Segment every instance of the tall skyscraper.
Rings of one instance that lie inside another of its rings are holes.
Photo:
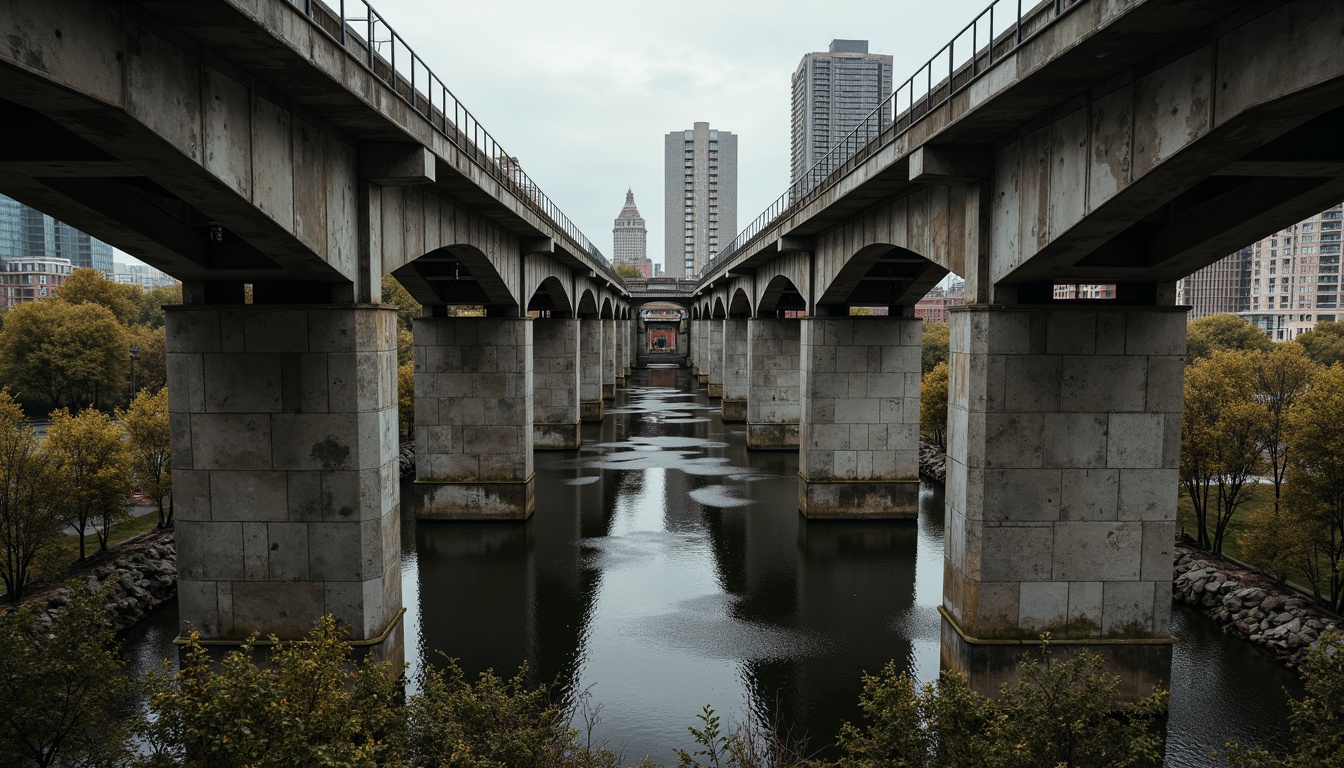
[[[1250,285],[1252,262],[1252,247],[1248,246],[1195,272],[1178,282],[1178,303],[1190,306],[1189,319],[1193,320],[1216,314],[1233,314],[1246,311],[1250,308]]]
[[[1337,205],[1250,245],[1249,308],[1239,313],[1262,329],[1275,341],[1290,340],[1300,333],[1314,327],[1318,321],[1339,321],[1340,297],[1341,237],[1344,225],[1344,204]]]
[[[642,277],[647,278],[652,277],[652,263],[647,256],[647,232],[644,219],[640,215],[635,203],[632,190],[628,189],[624,206],[614,222],[613,235],[613,264],[617,266],[625,265],[636,268]]]
[[[868,40],[831,40],[829,51],[805,54],[792,77],[792,131],[791,182],[796,182],[837,143],[862,123],[892,92],[893,56],[868,53]],[[879,121],[881,126],[889,124],[892,115],[887,114]]]
[[[74,268],[90,268],[99,270],[109,277],[113,274],[113,252],[111,246],[41,212],[7,197],[0,196],[0,260],[29,259],[67,259]]]
[[[737,234],[737,135],[727,131],[710,129],[708,122],[695,122],[692,130],[670,132],[665,138],[665,238],[664,261],[666,273],[673,277],[695,277]]]

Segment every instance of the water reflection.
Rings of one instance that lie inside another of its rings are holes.
[[[536,514],[526,523],[416,523],[413,509],[403,506],[403,574],[407,659],[413,670],[439,652],[458,658],[469,675],[490,667],[509,675],[525,660],[535,680],[559,680],[568,692],[588,688],[604,707],[596,733],[636,758],[648,752],[664,764],[675,765],[672,749],[690,744],[686,730],[703,704],[711,704],[725,716],[741,719],[750,709],[763,718],[779,718],[811,734],[815,746],[832,740],[842,719],[857,720],[860,675],[892,660],[925,681],[939,670],[943,495],[938,487],[922,487],[917,522],[808,522],[797,514],[797,454],[746,451],[744,427],[722,424],[710,403],[691,388],[687,373],[676,368],[638,372],[618,395],[602,425],[585,425],[581,451],[537,453]],[[1176,610],[1168,765],[1208,766],[1210,749],[1230,738],[1255,739],[1284,728],[1283,685],[1296,685],[1294,676],[1196,614]],[[176,611],[162,610],[127,638],[138,668],[171,654]]]

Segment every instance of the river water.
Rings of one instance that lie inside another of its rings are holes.
[[[441,653],[457,658],[470,675],[487,668],[511,674],[524,660],[537,680],[559,680],[566,692],[588,691],[599,710],[595,736],[624,751],[631,764],[646,753],[665,765],[675,765],[674,748],[691,746],[686,728],[705,704],[737,722],[746,717],[789,725],[816,749],[830,743],[843,720],[857,721],[861,674],[893,661],[923,681],[938,676],[944,501],[941,488],[924,484],[917,522],[810,522],[797,513],[797,455],[792,452],[747,452],[744,425],[726,424],[684,369],[658,368],[635,372],[601,425],[585,425],[581,451],[536,453],[536,514],[526,523],[415,523],[410,492],[403,492],[403,573],[407,660],[412,670]],[[1251,743],[1286,729],[1285,687],[1300,693],[1297,677],[1194,611],[1176,608],[1167,765],[1211,766],[1211,749],[1232,738]],[[136,671],[174,654],[175,608],[169,606],[126,634],[127,648]]]

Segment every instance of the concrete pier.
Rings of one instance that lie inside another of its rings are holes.
[[[532,322],[529,318],[418,318],[414,323],[416,395],[416,490],[420,497],[420,519],[526,519],[534,509]]]
[[[723,392],[724,361],[723,354],[723,319],[710,319],[708,323],[708,377],[707,381],[708,397],[713,398],[722,398]]]
[[[747,409],[747,445],[754,449],[795,449],[799,447],[800,391],[800,320],[784,318],[754,318],[747,321],[748,333],[749,391]]]
[[[812,317],[801,319],[801,394],[799,508],[805,516],[815,518],[890,518],[915,519],[918,515],[918,449],[921,366],[921,321],[915,318],[874,316],[866,317]]]
[[[242,641],[255,632],[290,639],[304,637],[317,617],[330,613],[350,627],[352,639],[382,658],[401,659],[399,620],[401,612],[399,489],[397,450],[396,312],[388,308],[348,305],[256,306],[239,304],[166,307],[167,359],[179,572],[178,597],[183,632],[198,631],[204,639]]]
[[[699,386],[708,387],[711,364],[711,342],[710,320],[702,319],[696,322],[696,333],[698,341],[696,343],[696,380]]]
[[[604,366],[602,320],[595,318],[582,318],[580,322],[580,415],[583,422],[601,422],[603,417],[603,372]]]
[[[748,366],[748,320],[744,318],[728,318],[723,321],[723,382],[721,406],[722,410],[722,420],[726,422],[745,422],[747,417],[747,405],[750,380]]]
[[[533,321],[533,342],[532,346],[534,407],[533,414],[533,448],[538,449],[577,449],[581,443],[580,426],[580,320],[548,318]]]
[[[628,372],[628,366],[626,361],[628,353],[629,337],[626,321],[620,319],[616,319],[613,326],[614,356],[615,371],[614,369],[615,384],[623,384]]]
[[[603,400],[610,400],[614,399],[617,382],[617,355],[616,320],[608,318],[601,319],[602,347],[602,374],[601,383]]]
[[[1050,307],[972,306],[952,312],[944,608],[958,633],[968,638],[1032,638],[1049,629],[1058,641],[1074,637],[1170,641],[1171,557],[1176,507],[1186,331],[1183,307]]]

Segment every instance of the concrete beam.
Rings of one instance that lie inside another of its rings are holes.
[[[520,250],[524,255],[539,254],[554,254],[556,250],[555,242],[553,238],[545,237],[538,237],[534,238],[520,238]]]
[[[989,178],[991,174],[991,160],[988,148],[980,146],[940,146],[924,145],[914,150],[909,156],[909,180],[914,183],[962,185]]]
[[[780,254],[789,253],[810,253],[815,252],[816,247],[815,238],[811,237],[805,237],[783,236],[776,241],[776,249]]]
[[[360,178],[385,186],[402,186],[435,183],[436,178],[435,159],[431,150],[423,145],[385,142],[368,142],[360,145],[359,170]]]

